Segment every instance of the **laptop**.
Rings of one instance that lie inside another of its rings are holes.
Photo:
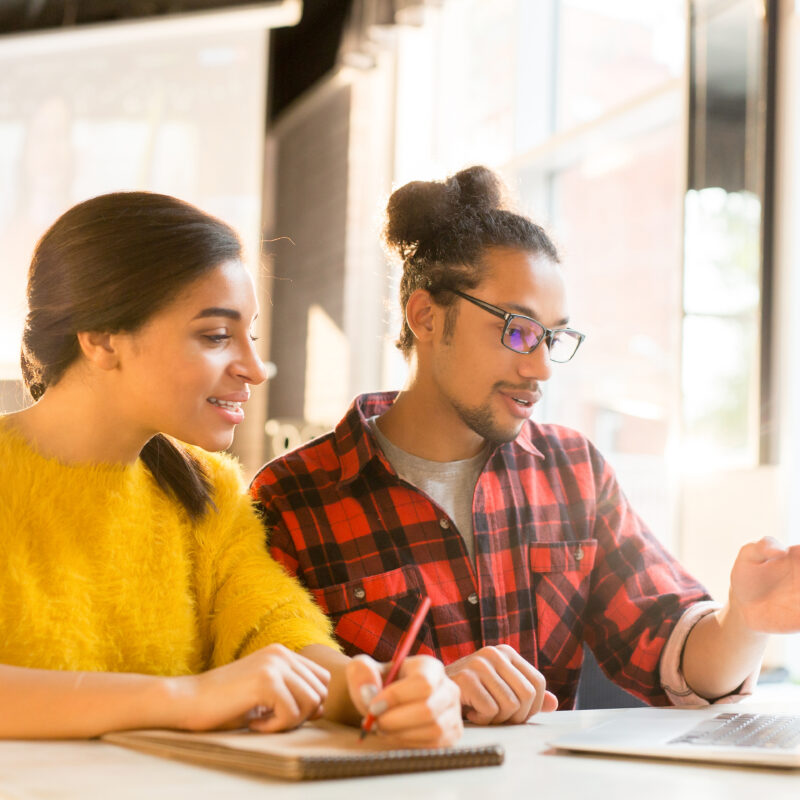
[[[719,762],[742,765],[800,768],[800,714],[764,712],[748,708],[739,709],[734,705],[717,705],[696,709],[662,708],[641,708],[619,711],[609,721],[558,737],[549,742],[553,747],[571,751],[657,758]]]

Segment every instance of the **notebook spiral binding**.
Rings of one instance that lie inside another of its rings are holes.
[[[305,763],[303,758],[298,759],[301,763],[301,771],[303,779],[349,777],[406,772],[429,771],[456,768],[464,768],[501,765],[504,760],[504,750],[500,745],[480,747],[452,749],[444,748],[429,750],[421,753],[410,750],[400,750],[377,753],[372,757],[357,760],[345,757],[316,757]]]

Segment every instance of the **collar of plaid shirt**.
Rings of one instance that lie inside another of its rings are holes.
[[[366,465],[376,459],[394,475],[394,470],[368,429],[368,419],[374,416],[379,416],[386,412],[399,394],[398,392],[384,392],[362,395],[356,398],[348,412],[334,430],[336,449],[341,465],[340,481],[345,484],[354,480]],[[521,448],[536,458],[543,459],[545,455],[532,443],[530,426],[524,425],[518,436],[511,444]],[[503,445],[498,444],[490,451],[489,461],[498,447]]]

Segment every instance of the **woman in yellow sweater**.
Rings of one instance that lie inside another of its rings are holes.
[[[258,309],[237,236],[227,225],[174,198],[148,193],[119,193],[88,200],[65,213],[39,241],[30,269],[22,361],[25,382],[35,404],[0,421],[0,737],[85,737],[125,728],[164,727],[197,730],[246,725],[261,731],[281,731],[321,714],[356,723],[368,708],[378,715],[378,729],[408,744],[451,744],[461,733],[460,695],[437,661],[426,657],[409,658],[398,682],[379,690],[385,666],[364,657],[350,661],[337,650],[324,616],[300,587],[268,555],[237,466],[219,451],[229,446],[251,386],[266,377],[250,333]]]

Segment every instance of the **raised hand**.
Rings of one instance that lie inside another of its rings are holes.
[[[730,603],[738,610],[748,627],[755,631],[773,633],[783,633],[800,631],[800,545],[785,547],[771,537],[765,537],[756,542],[745,545],[740,551],[734,564],[731,575]]]
[[[464,716],[471,722],[483,725],[509,723],[522,723],[540,711],[554,711],[558,704],[557,698],[546,689],[544,676],[512,648],[506,644],[485,647],[447,666],[447,675],[459,686]]]

